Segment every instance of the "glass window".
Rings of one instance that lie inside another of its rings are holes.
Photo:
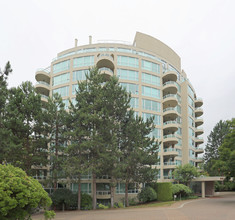
[[[132,53],[132,50],[131,49],[123,48],[117,48],[117,51],[120,52],[128,53]]]
[[[53,80],[52,85],[54,86],[69,82],[70,78],[70,73],[64,73],[66,74],[62,74],[58,76],[53,77]]]
[[[182,135],[182,128],[179,127],[176,133],[179,135]]]
[[[189,138],[189,146],[194,147],[195,143],[194,145],[194,140],[191,138]]]
[[[73,81],[84,80],[86,80],[86,74],[90,74],[89,73],[88,69],[84,69],[82,70],[74,71],[73,74]]]
[[[182,150],[176,148],[176,150],[178,153],[178,157],[182,157]]]
[[[73,105],[76,105],[77,102],[75,98],[72,98],[71,101]]]
[[[188,122],[190,126],[194,127],[194,120],[190,117],[188,117],[189,121]]]
[[[148,136],[151,138],[155,137],[156,138],[160,138],[161,136],[161,129],[157,128],[154,128],[153,130]]]
[[[67,70],[70,68],[70,60],[65,60],[67,61],[63,61],[53,65],[53,73],[55,73]]]
[[[69,86],[64,86],[66,87],[61,87],[53,90],[53,94],[58,93],[60,95],[62,96],[60,97],[68,96],[69,94]]]
[[[127,83],[120,83],[121,86],[127,90],[127,92],[129,92],[133,94],[138,94],[138,90],[139,88],[137,84]]]
[[[142,117],[145,122],[147,121],[147,119],[151,118],[149,117],[154,117],[154,124],[156,125],[160,125],[161,121],[160,119],[161,119],[160,115],[148,113],[142,113]]]
[[[194,117],[194,113],[193,109],[189,106],[188,107],[188,114],[193,117]]]
[[[120,79],[124,79],[129,80],[136,81],[140,80],[138,78],[138,73],[137,71],[122,69],[117,69],[117,74]]]
[[[177,105],[176,110],[177,108],[177,112],[181,114],[181,106]]]
[[[74,84],[76,85],[72,85],[72,95],[76,95],[76,93],[78,90],[78,84]]]
[[[118,56],[117,59],[118,57],[117,62],[117,64],[122,66],[126,66],[138,68],[139,67],[139,63],[138,58],[131,57],[125,56]]]
[[[116,193],[119,194],[125,193],[125,183],[117,183],[116,188]]]
[[[142,99],[142,108],[146,110],[150,110],[154,111],[159,112],[161,111],[161,107],[160,103],[155,101],[144,99]]]
[[[188,97],[188,103],[193,107],[194,107],[194,103],[193,99],[189,96]]]
[[[138,108],[139,106],[139,99],[137,98],[132,97],[130,101],[130,104],[131,108]]]
[[[73,61],[73,67],[78,67],[89,66],[93,66],[94,64],[94,56],[83,56],[85,57],[74,58]]]
[[[142,82],[158,86],[160,86],[160,77],[145,73],[142,73]]]
[[[160,65],[149,61],[143,60],[142,61],[142,69],[143,69],[157,73],[160,73]]]
[[[153,87],[142,86],[142,95],[144,96],[148,96],[153,98],[157,98],[160,99],[160,91],[159,89],[151,88]]]
[[[180,138],[176,138],[178,139],[178,144],[177,142],[176,146],[182,146],[182,139]]]
[[[194,93],[191,87],[188,85],[188,92],[190,96],[194,98]]]
[[[189,136],[194,137],[195,135],[194,130],[191,128],[189,128]]]

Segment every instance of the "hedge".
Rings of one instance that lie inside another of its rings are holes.
[[[172,193],[172,183],[168,182],[164,183],[157,183],[157,196],[159,201],[169,201],[173,200]]]

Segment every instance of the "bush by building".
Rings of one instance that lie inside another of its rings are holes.
[[[154,189],[150,187],[147,187],[143,189],[142,190],[138,195],[138,198],[140,202],[144,203],[152,201],[157,200],[157,194]]]
[[[36,180],[30,177],[28,177],[26,173],[21,169],[17,167],[10,165],[0,165],[0,220],[19,219],[29,219],[34,210],[39,207],[45,209],[51,205],[51,200],[46,191],[45,192],[40,183]],[[52,216],[50,211],[50,216]]]
[[[183,184],[172,184],[172,194],[177,196],[177,197],[181,196],[182,197],[186,197],[191,195],[192,194],[192,190],[187,186],[186,186]]]
[[[165,182],[161,183],[157,183],[157,191],[158,201],[171,201],[173,199],[172,194],[172,183],[168,182],[163,183]]]

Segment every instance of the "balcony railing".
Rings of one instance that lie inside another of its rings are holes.
[[[174,179],[174,177],[170,175],[164,175],[164,179]]]
[[[163,112],[169,111],[173,110],[176,111],[176,108],[174,107],[170,107],[163,109]]]
[[[99,195],[110,195],[111,193],[111,191],[106,190],[104,191],[96,191],[96,194]]]
[[[176,162],[170,162],[172,161],[168,162],[164,162],[164,165],[176,165]]]
[[[45,95],[41,94],[41,98],[42,97],[46,99],[50,98],[49,97]]]
[[[37,84],[36,85],[42,84],[48,86],[49,88],[50,84],[43,81],[39,81],[35,83]]]
[[[50,67],[46,67],[48,68],[39,68],[35,71],[39,72],[37,71],[42,71],[47,73],[50,74]]]
[[[163,99],[170,97],[172,97],[177,98],[175,94],[168,94],[164,96],[163,95]]]
[[[177,83],[173,81],[167,81],[169,82],[165,82],[163,85],[163,86],[168,85],[176,85],[177,87]]]
[[[171,124],[177,124],[177,121],[167,121],[163,123],[164,125]]]
[[[101,54],[97,57],[100,59],[103,57],[108,57],[112,60],[114,60],[114,58],[109,54]]]
[[[103,68],[99,68],[99,71],[108,71],[113,73],[113,69],[112,71],[111,69],[106,67],[101,67]]]
[[[170,135],[164,135],[163,137],[164,139],[169,138],[176,138],[176,135],[172,134],[168,134]]]
[[[176,151],[176,149],[174,148],[164,148],[164,152],[169,152]]]

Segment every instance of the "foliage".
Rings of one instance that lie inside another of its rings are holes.
[[[101,209],[108,209],[109,207],[102,204],[98,204],[98,208]]]
[[[139,194],[138,192],[138,198],[140,202],[144,203],[156,200],[157,198],[157,194],[154,189],[150,187],[147,187],[143,189],[142,190]]]
[[[135,198],[129,198],[129,204],[130,206],[134,206],[138,204],[137,199]]]
[[[118,207],[120,208],[124,208],[124,206],[122,202],[118,202]]]
[[[216,160],[220,159],[219,158],[219,148],[222,144],[226,135],[228,134],[230,129],[229,125],[229,121],[224,121],[220,120],[214,127],[209,136],[208,135],[208,139],[205,150],[204,159],[205,161],[204,168],[209,174],[210,175],[219,175],[219,173],[217,169],[214,169],[213,165],[215,164]]]
[[[213,168],[218,170],[221,175],[225,175],[227,178],[231,177],[235,177],[235,119],[232,119],[229,123],[229,132],[225,137],[223,143],[219,148],[219,158],[215,163],[213,167]]]
[[[87,210],[93,209],[92,208],[92,200],[91,196],[85,193],[82,193],[81,196],[81,208]]]
[[[4,220],[11,219],[13,220],[18,219],[23,219],[30,216],[32,212],[35,208],[40,207],[45,209],[51,205],[51,200],[48,195],[46,191],[44,191],[40,183],[32,178],[27,176],[25,172],[19,168],[14,167],[11,165],[0,165],[0,219]]]
[[[215,190],[216,192],[220,191],[218,192],[223,191],[235,191],[235,182],[233,181],[228,181],[222,182],[216,181],[215,184]]]
[[[48,101],[46,105],[45,104],[45,109],[43,113],[46,133],[47,133],[47,143],[48,141],[50,147],[49,151],[51,163],[51,172],[52,174],[51,179],[54,184],[54,189],[58,188],[57,187],[58,178],[59,178],[63,177],[61,172],[62,168],[61,164],[62,164],[64,157],[64,151],[66,143],[66,140],[64,136],[65,130],[65,125],[67,113],[65,109],[65,105],[60,95],[56,94],[53,94],[53,96],[48,98]]]
[[[172,183],[168,182],[165,182],[161,183],[157,183],[157,192],[158,200],[161,201],[171,201],[173,197],[172,196]]]
[[[46,211],[45,210],[44,215],[45,220],[50,220],[54,218],[55,216],[55,212],[53,211]]]
[[[199,174],[197,170],[193,165],[189,164],[185,164],[184,166],[181,165],[176,168],[173,173],[174,177],[174,179],[180,183],[182,183],[186,185],[188,185],[192,179],[199,176]]]
[[[33,165],[39,168],[48,163],[47,156],[48,155],[47,151],[46,132],[44,128],[41,100],[41,97],[36,92],[31,82],[23,82],[19,87],[15,88],[10,88],[8,96],[8,101],[6,107],[6,115],[5,113],[6,122],[5,124],[10,133],[9,141],[7,145],[1,146],[3,151],[3,156],[7,163],[20,167],[28,173],[26,174],[32,174],[32,169],[31,169]]]
[[[192,190],[187,186],[186,186],[183,184],[172,184],[172,193],[173,195],[177,195],[177,198],[180,194],[183,198],[184,197],[188,196],[192,194]]]
[[[73,199],[71,199],[73,196],[73,194],[71,190],[63,188],[64,189],[58,189],[52,193],[54,194],[51,195],[52,203],[53,201],[53,205],[57,207],[57,209],[62,209],[64,204],[65,208],[66,209],[70,209],[71,206],[75,204],[74,203]]]

